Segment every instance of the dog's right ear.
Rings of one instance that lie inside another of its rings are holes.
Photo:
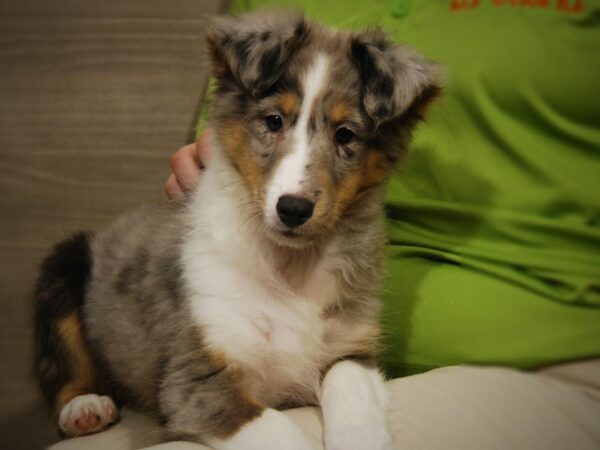
[[[251,93],[254,97],[259,97],[275,84],[280,77],[284,66],[294,52],[306,38],[308,31],[308,26],[302,14],[259,14],[247,14],[237,17],[220,17],[211,25],[207,38],[213,61],[214,69],[214,75],[218,78],[224,78],[231,77],[244,89]]]

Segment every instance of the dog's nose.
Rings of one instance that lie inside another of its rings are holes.
[[[305,198],[291,195],[284,195],[279,198],[277,205],[277,212],[280,219],[284,224],[291,228],[299,226],[306,222],[312,216],[314,205],[311,201]]]

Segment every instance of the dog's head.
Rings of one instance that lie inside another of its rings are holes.
[[[331,231],[364,194],[384,182],[407,147],[413,127],[421,118],[426,106],[439,92],[437,66],[409,48],[393,44],[380,29],[355,33],[336,31],[306,20],[300,14],[280,15],[251,14],[233,18],[221,18],[213,25],[208,39],[213,58],[217,86],[211,116],[219,144],[245,183],[268,236],[281,245],[300,247]]]

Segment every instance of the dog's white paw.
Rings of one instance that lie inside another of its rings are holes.
[[[97,432],[102,430],[118,419],[118,411],[116,405],[110,397],[106,396],[99,396],[95,394],[88,394],[75,397],[63,407],[59,415],[58,425],[63,432],[68,436],[78,436]]]
[[[387,429],[379,424],[375,425],[368,425],[341,430],[335,433],[326,433],[326,450],[395,450],[392,439]]]

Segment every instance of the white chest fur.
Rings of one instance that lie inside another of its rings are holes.
[[[305,287],[294,292],[259,247],[261,244],[240,214],[240,192],[235,196],[218,192],[219,202],[214,202],[217,192],[213,192],[218,174],[209,172],[193,199],[191,214],[192,229],[183,251],[184,277],[189,290],[192,315],[201,330],[204,345],[210,350],[225,356],[230,363],[239,364],[248,376],[248,383],[258,397],[266,403],[278,403],[280,394],[297,394],[303,396],[302,392],[313,392],[319,380],[323,366],[331,356],[324,345],[328,324],[321,314],[335,288],[334,277],[318,264],[308,279]]]
[[[206,346],[224,354],[232,362],[238,363],[266,381],[285,384],[301,382],[313,376],[312,371],[318,369],[323,357],[322,352],[325,323],[321,318],[320,307],[306,299],[278,294],[277,288],[272,288],[234,268],[228,267],[221,262],[212,260],[211,269],[205,269],[197,278],[196,294],[192,298],[191,308],[196,321],[200,324]]]

